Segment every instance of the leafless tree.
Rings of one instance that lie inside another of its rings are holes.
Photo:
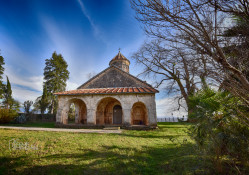
[[[176,43],[171,43],[170,45],[160,40],[154,40],[144,44],[140,49],[140,50],[133,54],[132,58],[136,60],[136,62],[142,64],[145,69],[141,74],[147,76],[156,76],[156,87],[163,85],[168,92],[168,93],[179,94],[181,95],[176,97],[179,105],[178,111],[180,107],[186,107],[181,105],[180,101],[183,99],[185,100],[187,108],[186,110],[189,112],[189,96],[193,95],[197,88],[198,83],[203,85],[207,82],[205,80],[207,72],[207,64],[200,64],[200,59],[195,56],[201,56],[192,53],[186,50],[182,47],[177,46]],[[202,74],[202,77],[198,76]],[[206,67],[201,66],[205,65]]]
[[[228,11],[233,11],[248,16],[248,0],[233,0],[228,1],[222,0],[163,0],[131,0],[132,7],[136,12],[136,18],[144,24],[146,33],[153,37],[162,39],[169,42],[176,42],[186,47],[193,52],[204,56],[202,58],[204,62],[209,61],[211,64],[213,61],[213,66],[217,68],[217,74],[212,78],[225,83],[224,87],[243,100],[249,106],[249,82],[245,74],[238,65],[237,67],[230,63],[231,55],[225,53],[224,48],[229,47],[234,42],[234,38],[223,37],[224,31],[227,30],[227,23],[225,19],[229,19]]]
[[[96,73],[95,72],[91,72],[86,74],[87,79],[90,79],[96,75]]]
[[[28,114],[30,113],[30,110],[33,104],[33,101],[30,101],[28,100],[24,102],[23,105],[25,113]]]

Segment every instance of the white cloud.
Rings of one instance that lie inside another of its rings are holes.
[[[80,85],[77,83],[75,83],[71,81],[67,81],[67,85],[66,90],[73,90],[77,89]]]
[[[15,100],[17,100],[22,103],[27,100],[30,100],[35,101],[36,98],[42,94],[42,90],[43,78],[42,76],[32,76],[26,77],[18,73],[18,71],[15,72],[11,67],[7,66],[6,65],[5,73],[8,77],[12,86],[12,95]]]
[[[177,109],[178,107],[177,99],[176,101],[175,97],[167,97],[162,99],[156,100],[157,115],[160,119],[160,117],[170,117],[172,116],[172,112],[174,117],[182,117],[183,115],[186,116],[187,114],[187,113],[184,108],[180,108],[179,112]],[[183,105],[186,103],[183,101],[181,101],[181,104]]]
[[[33,102],[35,101],[37,97],[41,95],[41,92],[34,91],[22,88],[23,87],[12,86],[12,94],[15,100],[17,100],[22,103],[27,100],[32,100]]]
[[[27,77],[19,73],[17,70],[15,71],[9,66],[4,66],[6,67],[5,71],[5,75],[7,75],[11,83],[12,85],[12,83],[23,86],[28,87],[34,90],[38,91],[42,91],[43,80],[43,76],[27,76]]]

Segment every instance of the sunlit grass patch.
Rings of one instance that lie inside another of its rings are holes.
[[[159,130],[149,131],[125,131],[120,134],[75,133],[36,131],[25,131],[0,129],[0,151],[0,173],[5,174],[182,174],[186,173],[193,174],[196,170],[202,168],[196,157],[193,147],[193,140],[190,139],[186,132],[188,124],[180,123],[159,123]],[[38,145],[38,150],[9,150],[9,139],[18,138],[20,142],[26,142]]]

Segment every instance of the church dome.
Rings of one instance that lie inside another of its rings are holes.
[[[129,73],[129,69],[130,61],[119,51],[117,55],[110,61],[109,65],[111,66],[115,66],[128,73]]]

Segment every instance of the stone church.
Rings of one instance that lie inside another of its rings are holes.
[[[68,114],[71,103],[75,104],[75,124],[84,125],[90,126],[95,125],[105,126],[109,125],[129,127],[140,125],[145,126],[157,126],[157,120],[156,112],[155,93],[159,92],[144,81],[137,78],[129,73],[129,69],[130,61],[119,52],[109,63],[109,67],[90,79],[75,90],[55,93],[58,97],[59,103],[56,119],[56,124],[67,125],[68,123]]]

